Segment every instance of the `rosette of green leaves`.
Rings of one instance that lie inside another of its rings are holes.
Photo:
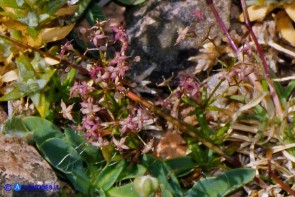
[[[46,64],[44,59],[39,57],[41,56],[37,53],[35,53],[35,58],[31,61],[28,56],[24,54],[20,54],[16,61],[19,73],[19,80],[13,84],[12,90],[0,98],[0,101],[4,101],[15,100],[26,96],[30,98],[41,116],[44,117],[46,116],[49,110],[50,103],[47,89],[47,85],[51,79],[51,78],[55,72],[55,69],[50,69]]]
[[[71,5],[67,3],[67,0],[6,0],[0,0],[0,6],[1,10],[0,15],[0,22],[2,23],[2,27],[7,29],[10,33],[11,37],[18,40],[28,44],[32,46],[38,47],[45,43],[55,41],[63,38],[71,31],[75,24],[66,19],[73,15],[77,12],[83,12],[82,7],[86,8],[90,0],[84,0],[78,1],[78,4]]]

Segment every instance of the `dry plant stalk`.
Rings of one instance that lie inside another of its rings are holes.
[[[245,0],[241,0],[241,4],[243,9],[244,17],[245,24],[256,46],[257,52],[258,54],[264,69],[265,75],[265,79],[267,82],[269,87],[269,91],[276,109],[276,113],[280,119],[281,121],[283,118],[283,112],[281,104],[278,96],[275,90],[273,83],[270,78],[270,75],[268,66],[265,60],[263,52],[253,31],[250,22],[246,6]],[[227,37],[230,44],[236,56],[240,62],[243,62],[243,60],[239,54],[241,54],[240,53],[238,49],[225,26],[213,4],[213,0],[206,0],[207,3],[211,9],[214,14],[219,25],[223,32]],[[262,86],[258,79],[259,79],[254,72],[249,75],[249,79],[253,85],[253,86],[258,87],[260,91],[263,91]],[[257,84],[259,83],[260,85]]]
[[[208,141],[200,136],[190,128],[190,126],[185,123],[180,121],[180,120],[174,118],[168,114],[167,114],[160,109],[156,107],[151,103],[140,97],[136,94],[131,91],[127,91],[127,97],[134,101],[139,103],[145,107],[152,111],[159,116],[163,118],[167,121],[171,123],[184,133],[194,138],[210,149],[211,149],[218,154],[226,159],[227,162],[233,166],[237,167],[241,166],[240,162],[239,161],[232,158],[225,153],[222,149]]]
[[[276,109],[276,113],[280,120],[283,120],[283,112],[281,104],[277,93],[274,87],[274,85],[270,75],[269,68],[265,60],[264,55],[264,54],[252,29],[252,28],[246,6],[245,0],[241,0],[241,4],[243,11],[244,18],[244,22],[250,34],[252,39],[255,44],[256,48],[258,54],[264,69],[265,75],[265,79],[268,85],[270,94],[271,96]],[[213,4],[213,0],[206,0],[207,3],[210,7],[215,16],[217,21],[220,26],[220,27],[226,35],[229,40],[229,42],[236,55],[238,59],[242,62],[242,60],[239,55],[239,52],[231,37],[226,29]],[[278,177],[274,173],[271,168],[271,162],[272,152],[268,150],[267,154],[269,178],[270,177],[274,180],[286,191],[290,194],[294,196],[295,196],[295,191],[293,190],[288,186]],[[259,82],[259,78],[257,77],[255,73],[251,73],[248,77],[252,84],[259,88],[259,90],[263,91],[261,83]]]

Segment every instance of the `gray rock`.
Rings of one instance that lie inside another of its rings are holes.
[[[172,75],[172,72],[176,72],[192,66],[196,66],[196,63],[188,60],[188,58],[196,55],[202,42],[210,30],[210,37],[213,38],[222,35],[220,30],[210,9],[207,5],[205,0],[149,0],[141,6],[134,7],[127,11],[126,20],[126,31],[130,39],[129,54],[133,57],[140,56],[141,61],[137,62],[132,62],[130,74],[132,79],[153,65],[157,66],[149,78],[153,82],[157,82],[162,81],[162,75],[168,77]],[[220,16],[229,28],[229,20],[231,1],[229,0],[216,0],[215,5],[219,11]],[[178,32],[180,32],[188,25],[197,36],[197,37],[182,41],[178,45],[174,46],[178,37]],[[203,19],[197,21],[192,12],[196,10],[201,11],[204,15]]]
[[[0,196],[4,196],[8,197],[12,196],[15,197],[19,196],[24,197],[40,197],[38,196],[47,197],[56,197],[61,196],[61,190],[66,184],[60,181],[59,181],[56,175],[50,166],[40,155],[36,149],[32,146],[28,145],[25,141],[20,138],[16,137],[6,137],[0,134],[0,174],[1,192]],[[46,192],[45,189],[39,190],[30,191],[26,190],[16,191],[10,190],[12,191],[5,191],[5,185],[8,186],[9,183],[12,187],[16,184],[31,186],[40,185],[51,185],[57,189],[48,189]]]

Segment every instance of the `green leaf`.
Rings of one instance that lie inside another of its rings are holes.
[[[46,116],[49,111],[50,103],[46,94],[47,93],[41,92],[42,93],[37,92],[37,93],[30,95],[30,97],[34,105],[38,111],[41,117],[46,117]]]
[[[133,178],[144,175],[145,174],[147,170],[143,165],[137,164],[131,167],[129,167],[129,166],[124,169],[120,175],[121,176],[117,179],[121,181],[124,180]]]
[[[241,103],[245,103],[245,96],[241,95],[230,95],[228,96],[227,97],[227,98]]]
[[[66,128],[64,132],[65,134],[65,140],[74,147],[75,147],[76,151],[80,154],[84,161],[89,164],[93,164],[102,161],[103,159],[101,152],[97,147],[95,147],[87,142],[87,141],[84,137],[80,135],[70,128]]]
[[[102,170],[97,177],[95,185],[96,185],[103,190],[106,191],[110,189],[112,187],[119,177],[121,173],[126,166],[126,162],[123,160],[120,161],[115,163],[107,164]]]
[[[45,140],[52,138],[63,138],[64,135],[63,134],[60,129],[53,124],[49,121],[45,119],[38,117],[31,116],[23,119],[24,123],[28,130],[34,132],[34,139],[36,142],[37,146],[41,145]]]
[[[27,90],[26,94],[28,94],[32,101],[34,105],[38,111],[41,117],[47,117],[45,116],[49,113],[50,101],[50,97],[48,97],[47,93],[43,91],[39,92],[38,90],[40,90],[44,89],[50,80],[53,75],[55,71],[56,70],[49,70],[47,71],[39,77],[41,78],[37,80],[33,80],[29,79],[27,82],[27,84],[23,85],[24,87],[21,87],[24,88],[27,86],[28,86],[26,92]],[[18,83],[18,88],[21,88],[20,84],[21,86],[22,84],[23,83]]]
[[[34,139],[38,148],[44,157],[53,167],[57,169],[64,174],[68,178],[75,188],[77,190],[83,193],[87,193],[90,187],[90,180],[86,173],[81,156],[72,145],[66,141],[62,132],[53,124],[47,120],[39,117],[29,117],[23,119],[24,123],[28,130],[32,131],[34,134]]]
[[[51,137],[49,138],[41,138],[45,140],[37,140],[35,139],[39,139],[36,136],[38,135],[40,131],[35,131],[34,136],[38,149],[42,152],[46,159],[48,161],[56,168],[65,173],[69,173],[73,167],[74,163],[80,160],[80,156],[73,147],[66,143],[64,139],[60,138]],[[42,131],[46,133],[46,130]]]
[[[7,59],[12,53],[15,49],[11,44],[10,42],[4,39],[0,38],[0,51],[1,55],[0,57],[1,61],[7,60]],[[1,11],[0,14],[1,16]]]
[[[18,21],[27,25],[30,27],[38,27],[39,23],[39,19],[37,14],[35,12],[31,11],[32,12],[27,13],[26,17],[22,18],[18,18]]]
[[[151,155],[145,154],[143,157],[142,161],[142,165],[143,165],[147,168],[149,173],[154,177],[157,178],[160,184],[162,196],[167,196],[168,194],[175,197],[182,196],[183,196],[179,183],[175,175],[169,166],[164,162],[158,159],[157,159]]]
[[[75,165],[82,165],[82,161],[80,156],[74,148],[72,147],[67,143],[66,143],[64,139],[55,138],[51,138],[44,141],[40,146],[39,144],[39,149],[45,156],[50,163],[56,168],[65,173],[70,173]]]
[[[115,97],[112,92],[108,92],[110,93],[105,93],[104,96],[105,96],[105,100],[107,101],[104,105],[109,109],[113,111],[111,112],[116,112],[120,109],[120,105],[119,107],[117,100],[116,101]]]
[[[30,79],[35,79],[35,72],[32,65],[31,66],[30,59],[28,57],[21,53],[17,59],[16,58],[16,63],[19,70],[20,74],[22,78],[25,82],[29,80]]]
[[[211,133],[212,133],[208,126],[207,120],[204,109],[202,109],[198,107],[198,108],[195,109],[195,111],[197,118],[199,124],[201,128],[201,132],[200,133],[203,137],[208,138]]]
[[[9,134],[15,136],[23,136],[28,134],[28,131],[23,122],[21,118],[22,117],[16,116],[12,116],[3,123],[3,127],[2,132],[5,134]]]
[[[40,76],[38,80],[35,81],[38,83],[38,84],[40,88],[41,89],[45,88],[48,83],[52,77],[56,70],[57,69],[52,69],[54,70],[48,70],[43,74]]]
[[[94,24],[98,21],[102,21],[106,19],[106,18],[102,9],[97,3],[93,2],[91,2],[88,8],[85,12],[85,17],[90,26],[96,25]]]
[[[205,169],[218,166],[220,163],[220,159],[214,153],[213,155],[213,151],[204,146],[199,144],[198,142],[191,138],[188,138],[187,141],[189,148],[191,151],[191,155],[197,166],[199,166]]]
[[[284,94],[284,99],[287,100],[293,91],[295,87],[295,80],[291,80],[293,81],[290,81],[285,89]]]
[[[292,84],[292,81],[291,81],[286,88],[286,89],[282,86],[280,82],[274,82],[274,86],[276,91],[280,98],[283,103],[285,103],[287,98],[286,97],[287,93],[288,95],[288,88],[289,84]]]
[[[236,169],[230,170],[224,173],[223,173],[216,177],[207,178],[203,179],[198,182],[189,190],[185,196],[188,197],[212,197],[212,196],[216,197],[220,197],[225,196],[230,193],[234,191],[243,185],[249,183],[255,176],[255,171],[254,169],[246,168],[239,168],[241,169]]]
[[[0,101],[4,101],[15,100],[25,96],[25,93],[24,92],[20,92],[20,90],[16,88],[13,89],[13,90],[8,93],[4,95],[0,98]]]
[[[57,10],[61,8],[66,4],[67,0],[52,0],[48,1],[48,2],[46,6],[45,5],[42,11],[42,13],[50,13],[48,14],[53,15]]]
[[[37,82],[34,81],[36,80],[32,80],[30,79],[26,82],[15,82],[13,85],[19,90],[27,95],[28,94],[34,93],[35,92],[39,90],[40,90],[40,89]]]
[[[140,197],[140,196],[136,191],[135,193],[134,184],[132,183],[131,183],[118,187],[113,187],[109,190],[106,192],[107,196],[112,197]]]
[[[72,173],[67,174],[66,176],[70,181],[73,186],[74,186],[75,190],[76,190],[85,194],[88,194],[91,183],[88,176],[85,173],[86,168],[85,170],[82,166],[78,165],[80,166],[75,166],[71,172]]]
[[[101,172],[97,169],[101,169],[103,164],[107,163],[104,161],[102,156],[100,150],[96,148],[91,145],[87,144],[87,145],[82,153],[80,154],[83,160],[86,165],[85,166],[87,169],[87,173],[89,176],[91,183],[93,183],[96,179],[98,175]]]
[[[69,72],[68,72],[65,80],[63,81],[62,85],[65,89],[67,86],[72,86],[74,83],[77,71],[76,69],[71,68]]]
[[[210,137],[213,143],[214,142],[216,144],[222,144],[226,139],[226,133],[229,129],[231,125],[232,124],[228,123],[226,124],[218,130],[215,134],[210,136]]]
[[[184,157],[180,157],[166,160],[165,162],[166,162],[175,174],[177,177],[181,177],[186,175],[193,171],[194,169],[197,165],[195,161],[193,160],[191,156],[186,156]]]
[[[5,7],[17,8],[22,6],[24,2],[24,0],[0,0],[0,7],[4,8]]]
[[[34,7],[32,6],[36,5],[37,0],[25,0],[25,1],[30,7]]]

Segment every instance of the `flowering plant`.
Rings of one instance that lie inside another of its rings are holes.
[[[113,146],[119,152],[133,148],[138,148],[135,146],[141,143],[141,139],[138,133],[141,130],[148,124],[153,123],[153,119],[150,113],[144,108],[130,102],[125,96],[127,89],[124,84],[123,79],[128,68],[125,52],[128,46],[128,38],[123,26],[119,27],[111,26],[114,35],[112,39],[104,33],[104,27],[109,24],[106,20],[95,24],[89,31],[91,32],[89,38],[95,48],[87,48],[85,54],[88,51],[98,51],[100,59],[93,62],[89,62],[88,67],[90,78],[88,81],[82,80],[76,81],[70,89],[69,96],[71,99],[78,98],[79,102],[76,107],[77,111],[73,110],[73,104],[66,105],[63,101],[61,102],[62,114],[64,118],[72,122],[72,127],[81,132],[84,132],[87,139],[91,144],[100,148]],[[60,58],[65,58],[69,56],[72,51],[72,45],[67,42],[61,49]],[[107,52],[114,48],[115,44],[117,48],[113,53],[109,54]],[[107,154],[112,154],[113,150]]]

